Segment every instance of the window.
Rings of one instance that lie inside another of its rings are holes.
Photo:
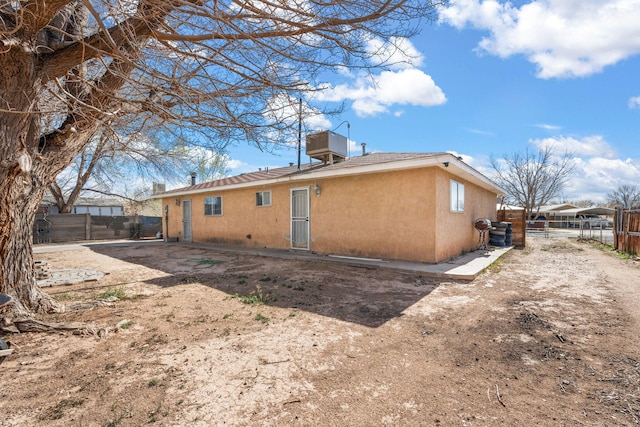
[[[464,212],[464,185],[451,179],[450,184],[451,182],[450,209],[453,212]]]
[[[222,216],[222,196],[216,196],[214,197],[206,197],[204,200],[204,216]]]
[[[260,192],[256,192],[256,206],[270,206],[271,204],[271,191],[264,191]]]

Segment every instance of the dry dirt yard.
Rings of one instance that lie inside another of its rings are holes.
[[[110,297],[112,305],[78,313],[65,313],[45,319],[60,322],[87,322],[114,329],[100,336],[53,333],[3,334],[17,350],[1,364],[0,425],[5,426],[600,426],[631,426],[640,423],[640,264],[578,241],[530,238],[527,249],[512,251],[472,283],[441,280],[391,270],[364,268],[335,263],[277,259],[214,250],[182,244],[149,244],[105,245],[37,255],[55,268],[93,268],[109,273],[99,281],[47,289],[64,304]]]

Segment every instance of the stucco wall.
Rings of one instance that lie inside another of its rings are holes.
[[[464,251],[474,250],[478,244],[479,232],[475,230],[474,223],[477,218],[488,218],[492,221],[496,221],[496,205],[497,195],[448,172],[444,169],[437,168],[437,177],[438,187],[437,202],[437,214],[436,239],[438,243],[435,257],[438,262],[460,254]],[[464,184],[464,212],[450,212],[450,183],[451,179]]]
[[[179,197],[180,201],[191,200],[192,206],[192,241],[197,242],[207,242],[246,246],[253,246],[277,248],[289,248],[289,188],[285,185],[260,188],[256,187],[248,189],[227,190]],[[175,204],[174,199],[163,199],[163,205],[169,204],[169,237],[179,237],[182,241],[182,207]],[[222,196],[222,216],[204,216],[204,198],[213,196]],[[272,190],[272,206],[256,206],[255,195],[256,191]]]
[[[361,175],[330,179],[318,183],[321,188],[321,197],[312,196],[312,217],[311,228],[312,248],[318,252],[343,254],[356,256],[390,258],[410,260],[427,260],[432,258],[435,252],[433,243],[435,234],[431,225],[435,217],[435,207],[432,187],[434,168]]]
[[[189,198],[192,202],[192,241],[286,249],[290,249],[290,200],[292,188],[309,188],[310,249],[317,252],[365,257],[400,259],[436,263],[475,247],[479,233],[473,228],[473,219],[483,216],[495,219],[495,195],[458,178],[465,186],[465,211],[461,213],[450,213],[450,174],[438,167],[416,169],[284,183],[257,188],[218,191],[202,194],[178,197],[181,201]],[[163,205],[169,205],[169,229],[165,236],[182,238],[182,208],[176,204],[175,197],[163,199]],[[204,216],[204,197],[223,196],[223,216]],[[272,190],[272,206],[256,207],[255,192]],[[315,196],[314,183],[320,187],[320,196]]]

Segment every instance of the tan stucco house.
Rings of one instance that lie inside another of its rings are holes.
[[[312,251],[319,253],[372,258],[396,259],[436,263],[477,247],[479,234],[473,226],[475,219],[482,217],[496,220],[496,199],[503,191],[486,177],[453,155],[446,153],[373,153],[349,158],[318,156],[322,161],[295,166],[262,170],[165,192],[153,197],[162,199],[164,222],[164,239],[241,246]]]

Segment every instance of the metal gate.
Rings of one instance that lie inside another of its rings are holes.
[[[191,200],[182,200],[182,209],[183,213],[182,217],[183,227],[183,241],[188,242],[192,242],[192,217]]]
[[[291,190],[291,244],[293,249],[309,249],[309,188],[298,188]]]

